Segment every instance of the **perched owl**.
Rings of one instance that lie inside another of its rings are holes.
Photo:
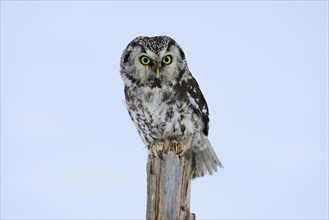
[[[136,127],[140,135],[142,140],[148,148],[150,155],[162,158],[163,154],[169,149],[174,151],[178,154],[184,156],[192,167],[193,173],[193,178],[204,176],[207,172],[211,174],[222,166],[213,149],[207,137],[209,128],[209,113],[206,101],[201,91],[197,82],[192,75],[188,68],[184,53],[178,44],[171,38],[167,36],[144,37],[140,36],[131,41],[124,51],[121,58],[121,76],[124,82],[124,90],[127,108],[130,116]]]

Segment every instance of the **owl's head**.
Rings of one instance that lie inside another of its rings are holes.
[[[175,40],[167,36],[144,37],[140,36],[131,41],[125,49],[121,58],[121,74],[126,86],[137,86],[141,87],[145,86],[153,88],[156,87],[162,87],[163,85],[167,85],[171,86],[175,85],[186,71],[187,69],[187,65],[184,53]]]

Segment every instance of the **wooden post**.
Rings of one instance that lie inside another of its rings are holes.
[[[180,157],[170,151],[164,156],[164,160],[158,159],[160,158],[151,157],[147,164],[147,208],[146,219],[151,220],[173,220],[178,219],[191,220],[195,220],[195,214],[190,213],[190,197],[191,175],[191,169],[184,157]]]

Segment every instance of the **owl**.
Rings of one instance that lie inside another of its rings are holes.
[[[120,65],[121,68],[120,73],[124,83],[124,90],[126,105],[130,116],[135,125],[142,140],[149,150],[150,156],[158,157],[162,159],[164,154],[170,150],[187,159],[193,171],[192,178],[203,176],[207,173],[212,174],[219,169],[222,165],[218,158],[207,137],[209,128],[209,112],[207,104],[197,82],[189,70],[187,64],[184,52],[174,39],[167,36],[162,36],[148,37],[140,36],[131,41],[123,52]]]

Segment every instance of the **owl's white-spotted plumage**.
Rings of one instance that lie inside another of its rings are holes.
[[[124,82],[125,88],[124,88],[126,103],[129,114],[146,146],[151,146],[159,142],[166,142],[174,140],[180,142],[186,149],[183,154],[188,160],[193,170],[193,177],[204,176],[207,172],[211,174],[222,166],[215,153],[207,137],[209,128],[209,114],[207,104],[197,82],[189,71],[183,50],[180,47],[173,39],[167,36],[158,36],[154,37],[138,37],[129,43],[127,47],[124,51],[121,58],[121,76]]]

